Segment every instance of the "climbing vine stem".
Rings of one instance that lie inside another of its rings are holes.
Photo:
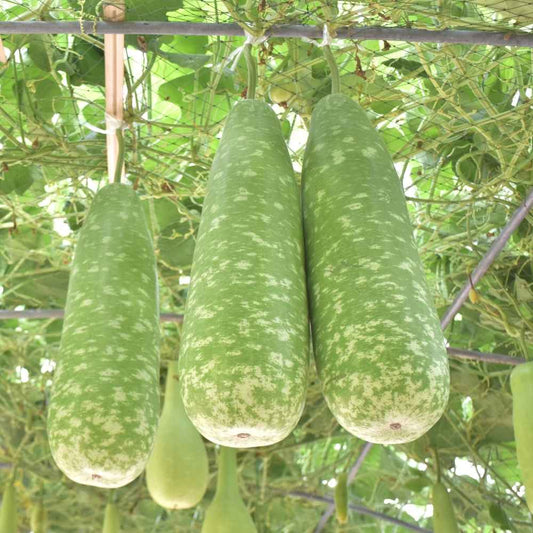
[[[335,94],[340,92],[340,79],[339,70],[330,46],[326,44],[322,47],[324,55],[329,67],[331,80],[331,93]]]
[[[257,84],[257,64],[255,59],[252,53],[252,44],[247,42],[244,46],[244,52],[247,64],[248,78],[247,99],[255,99],[256,88]]]

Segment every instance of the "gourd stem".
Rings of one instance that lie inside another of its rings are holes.
[[[323,51],[324,55],[329,67],[331,80],[331,94],[335,94],[340,92],[340,79],[339,70],[331,49],[329,45],[323,45]]]
[[[433,448],[433,452],[435,459],[436,474],[437,478],[437,482],[441,482],[441,470],[439,456],[438,452],[436,448]]]
[[[218,458],[218,469],[217,486],[216,490],[217,494],[222,494],[238,493],[237,470],[236,451],[234,448],[222,447],[221,446]]]
[[[246,43],[244,47],[244,52],[246,60],[248,72],[248,78],[247,99],[255,99],[256,88],[257,82],[257,65],[255,59],[252,54],[252,46],[250,43]]]
[[[166,377],[164,405],[172,405],[173,410],[175,411],[177,405],[182,409],[184,409],[180,394],[179,388],[177,380],[178,376],[178,360],[171,360],[168,365],[167,377]],[[173,413],[176,415],[178,413]]]
[[[120,128],[116,128],[116,133],[115,131],[118,144],[119,150],[117,157],[114,179],[114,183],[121,183],[122,170],[124,163],[124,140],[122,132]]]

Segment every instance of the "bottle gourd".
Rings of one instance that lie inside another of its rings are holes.
[[[207,509],[202,527],[201,533],[257,533],[257,529],[239,492],[237,477],[236,450],[232,448],[221,447],[218,457],[218,472],[216,492],[213,500]]]
[[[533,361],[516,366],[511,373],[511,386],[513,402],[513,423],[515,438],[517,458],[523,484],[525,488],[525,497],[529,509],[533,514],[533,427],[531,415],[531,407],[533,404]]]
[[[74,482],[108,488],[122,486],[130,482],[144,470],[155,436],[159,412],[159,314],[155,256],[149,231],[139,199],[130,186],[118,184],[104,186],[96,195],[80,233],[71,272],[58,363],[55,371],[48,417],[48,435],[53,458],[60,469]]]
[[[108,502],[105,509],[103,529],[103,533],[120,533],[120,517],[118,509],[115,503],[111,502]]]
[[[152,452],[146,467],[146,480],[149,493],[156,503],[168,509],[181,509],[193,507],[201,500],[206,490],[208,482],[208,459],[205,447],[201,436],[186,415],[180,393],[178,378],[178,361],[171,361],[168,368],[164,404],[157,431]]]
[[[455,516],[450,496],[445,487],[441,482],[437,482],[433,487],[432,497],[433,509],[433,525],[434,533],[459,533],[459,530]]]
[[[267,104],[246,99],[236,104],[228,117],[210,174],[193,261],[191,283],[187,299],[179,364],[182,395],[186,411],[194,425],[208,440],[225,446],[244,447],[269,445],[284,439],[296,425],[302,413],[306,394],[308,367],[308,320],[304,269],[300,198],[290,159],[277,116]]]
[[[447,403],[449,390],[449,369],[443,336],[417,251],[401,185],[386,147],[360,106],[344,95],[334,94],[321,99],[313,112],[302,172],[304,225],[313,343],[318,372],[327,404],[339,423],[352,434],[370,442],[386,444],[408,442],[420,437],[440,418]]]
[[[30,520],[31,528],[33,533],[47,533],[48,527],[48,513],[41,500],[33,506]]]
[[[348,519],[348,483],[347,474],[344,472],[338,476],[337,483],[334,494],[335,512],[337,520],[339,524],[343,524],[347,523]]]
[[[18,519],[16,491],[13,483],[9,482],[6,486],[2,496],[2,503],[0,509],[0,533],[17,533],[17,523]]]

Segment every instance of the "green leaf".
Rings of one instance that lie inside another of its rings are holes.
[[[44,71],[49,72],[51,71],[54,63],[59,60],[62,56],[58,49],[54,46],[53,41],[50,35],[37,35],[32,37],[28,49],[28,54],[35,66]]]
[[[514,531],[515,529],[513,525],[510,521],[505,511],[501,505],[492,502],[489,508],[489,513],[491,517],[502,529],[507,530]]]
[[[26,166],[19,165],[15,166],[10,166],[8,170],[2,173],[2,178],[0,181],[0,193],[8,194],[14,191],[19,195],[21,195],[33,185],[34,181],[40,179],[42,175],[40,168],[36,166]]]
[[[181,67],[196,70],[200,68],[208,62],[210,61],[211,57],[210,55],[198,54],[184,54],[170,53],[159,51],[158,54],[162,57],[175,64]]]
[[[105,75],[104,52],[98,47],[76,37],[69,56],[69,61],[73,71],[70,77],[71,84],[78,85],[83,84],[105,86]]]

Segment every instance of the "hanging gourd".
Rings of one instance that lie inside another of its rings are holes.
[[[103,533],[120,533],[120,517],[118,509],[115,503],[112,502],[108,502],[105,509],[103,529]]]
[[[303,258],[303,241],[299,190],[277,116],[267,104],[253,100],[245,100],[236,104],[227,118],[222,138],[211,169],[193,261],[191,283],[187,300],[179,366],[183,400],[188,416],[200,432],[211,441],[227,446],[246,447],[270,445],[284,439],[297,424],[304,406],[308,368],[308,320]]]
[[[513,402],[513,423],[515,438],[517,458],[523,484],[525,488],[525,495],[527,504],[530,512],[533,512],[533,426],[531,416],[531,407],[533,404],[533,361],[516,366],[511,373],[511,386]]]
[[[18,519],[16,491],[13,482],[10,481],[6,486],[2,495],[2,503],[0,509],[0,533],[17,533],[17,523]]]
[[[315,358],[326,401],[337,421],[353,435],[374,443],[399,443],[412,441],[424,434],[441,416],[447,403],[449,388],[449,367],[443,337],[414,239],[402,188],[391,159],[382,140],[359,105],[343,94],[332,94],[322,99],[314,109],[303,165],[303,201],[308,283]]]
[[[159,316],[156,265],[152,242],[139,198],[131,187],[116,182],[102,188],[96,195],[80,233],[71,272],[58,362],[54,377],[48,416],[48,434],[52,454],[57,465],[71,479],[79,483],[103,487],[118,487],[129,483],[143,471],[153,444],[159,414]]]
[[[343,524],[347,523],[348,519],[348,483],[347,474],[344,472],[338,476],[334,494],[335,512],[337,520],[339,524]]]
[[[434,533],[459,533],[459,530],[455,516],[453,507],[450,496],[445,486],[439,481],[434,484],[432,492],[433,516],[433,525]]]
[[[216,492],[213,500],[207,509],[202,527],[201,533],[257,533],[257,529],[239,492],[237,477],[236,449],[221,447],[218,458],[218,472]]]
[[[154,447],[146,467],[146,480],[149,493],[156,503],[168,509],[180,509],[194,507],[202,498],[208,485],[208,459],[204,443],[198,432],[186,415],[179,389],[177,361],[170,361],[168,369],[164,404],[154,442]]]
[[[48,525],[48,513],[41,500],[33,506],[31,514],[30,522],[33,533],[47,533]]]

